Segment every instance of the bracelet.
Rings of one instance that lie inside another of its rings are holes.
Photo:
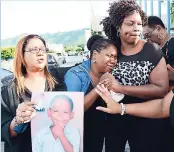
[[[121,104],[121,108],[122,110],[121,115],[125,115],[126,113],[126,108],[125,104],[121,103],[119,104]]]
[[[13,120],[15,124],[15,126],[19,126],[21,124],[17,122],[16,115],[13,119]]]

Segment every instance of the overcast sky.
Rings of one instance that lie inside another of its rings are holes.
[[[107,16],[107,11],[109,7],[109,1],[67,1],[62,1],[1,1],[1,39],[8,38],[25,33],[34,33],[38,34],[47,33],[52,33],[62,31],[68,31],[77,29],[86,28],[90,27],[91,14],[91,4],[95,15],[103,16]],[[150,12],[150,7],[148,6]]]

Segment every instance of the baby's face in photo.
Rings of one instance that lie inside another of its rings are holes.
[[[62,125],[65,126],[73,117],[73,112],[71,111],[71,107],[69,103],[65,100],[63,99],[59,99],[50,110],[50,117],[54,124],[54,125],[58,124],[62,126]]]

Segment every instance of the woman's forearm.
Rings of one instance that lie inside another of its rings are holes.
[[[162,118],[169,117],[170,111],[170,107],[172,100],[173,96],[173,92],[171,90],[163,99],[159,99],[148,101],[143,103],[127,104],[126,105],[126,113],[132,115],[141,117],[152,118]]]
[[[85,96],[84,101],[85,99],[84,109],[85,111],[89,109],[95,101],[97,99],[98,95],[94,89],[86,95]]]
[[[149,85],[139,86],[127,86],[121,85],[119,91],[120,89],[120,93],[122,93],[128,95],[137,97],[145,99],[163,98],[167,93],[168,89],[169,88],[162,88],[162,87],[151,84],[147,84]]]
[[[161,118],[166,117],[168,116],[163,113],[163,108],[161,99],[157,99],[157,100],[148,101],[143,103],[127,104],[126,105],[126,112],[127,114],[141,117],[152,118]]]

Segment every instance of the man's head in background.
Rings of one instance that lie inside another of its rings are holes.
[[[163,22],[159,17],[155,16],[150,16],[149,15],[148,20],[147,24],[143,27],[143,35],[144,39],[145,39],[151,42],[156,43],[159,45],[161,45],[164,41],[165,39],[168,35],[166,28]]]

